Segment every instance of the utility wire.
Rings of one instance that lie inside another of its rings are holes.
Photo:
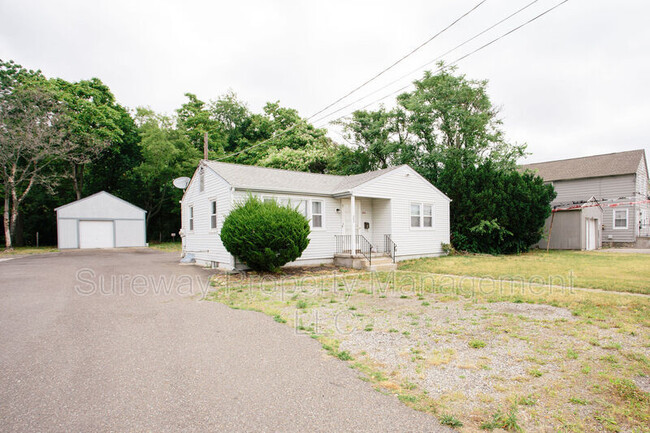
[[[466,12],[446,27],[412,50],[408,53],[383,70],[365,82],[338,99],[312,115],[305,120],[308,121],[335,105],[341,101],[364,87],[403,61],[438,37],[474,11],[488,0],[482,0],[468,11]],[[213,161],[220,161],[235,156],[252,149],[260,146],[275,138],[279,137],[293,129],[295,125],[285,130],[279,132],[277,135],[264,140],[253,145],[230,154],[216,159]]]
[[[344,106],[314,121],[316,123],[353,105],[374,95],[409,76],[415,73],[450,54],[498,26],[508,20],[519,14],[539,1],[540,0],[533,0],[533,1],[524,6],[513,13],[502,19],[498,22],[480,32],[451,49],[440,55],[434,59],[405,74],[368,94],[351,102]]]
[[[568,2],[570,0],[563,0],[563,1],[548,9],[536,16],[487,43],[460,57],[453,62],[438,69],[433,73],[436,73],[455,65],[468,57],[486,48],[526,26]],[[355,110],[355,111],[362,110],[376,103],[405,90],[413,84],[411,83],[369,103],[362,107]],[[328,117],[342,110],[340,109],[327,115],[314,122],[315,123]],[[349,115],[349,114],[342,116],[326,123],[331,123],[339,120]]]
[[[450,24],[408,53],[374,76],[331,103],[319,111],[311,115],[307,120],[308,121],[330,108],[367,85],[418,51],[459,22],[478,8],[488,0],[482,0],[468,11],[455,20]]]
[[[568,2],[570,0],[563,0],[563,1],[545,11],[502,35],[474,50],[460,57],[450,64],[438,69],[437,72],[454,65],[472,55],[486,48],[538,19],[556,9],[560,6]],[[275,138],[279,137],[294,129],[298,125],[294,125],[281,131],[276,135],[253,145],[235,152],[216,159],[213,161],[219,161],[230,158],[260,146]],[[409,84],[366,105],[355,111],[364,109],[378,102],[404,90],[413,84]],[[342,110],[342,108],[325,116],[313,123],[316,123]],[[348,115],[338,117],[329,123],[340,120]],[[327,109],[326,108],[311,116],[308,120]],[[480,6],[485,0],[473,8],[475,9]],[[328,106],[330,107],[337,102]],[[419,46],[416,50],[420,48]]]

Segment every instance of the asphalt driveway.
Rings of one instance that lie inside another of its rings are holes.
[[[317,342],[261,314],[230,309],[220,304],[199,300],[210,272],[177,263],[177,255],[149,250],[81,251],[31,256],[0,262],[0,430],[28,432],[161,431],[251,432],[364,431],[446,431],[435,418],[409,409],[392,396],[381,395],[357,377],[358,373],[342,362],[325,355]]]

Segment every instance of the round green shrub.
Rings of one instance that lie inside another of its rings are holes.
[[[254,270],[263,271],[277,271],[279,267],[300,257],[302,253],[309,244],[308,236],[310,232],[309,222],[301,213],[289,206],[281,206],[275,201],[264,202],[251,195],[246,202],[237,204],[225,220],[221,232],[221,240],[227,251]]]

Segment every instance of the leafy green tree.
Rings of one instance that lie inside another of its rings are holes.
[[[448,161],[441,175],[437,186],[447,193],[452,200],[450,204],[451,236],[454,247],[459,250],[491,254],[524,252],[541,239],[544,222],[551,212],[550,203],[556,196],[553,185],[546,185],[541,178],[530,173],[520,173],[513,169],[504,169],[489,161],[479,164],[462,166],[457,158]]]
[[[174,178],[182,176],[190,176],[197,166],[201,158],[201,152],[190,143],[183,131],[173,128],[173,123],[170,118],[155,113],[148,109],[138,108],[136,112],[136,120],[141,135],[140,148],[143,162],[133,170],[139,185],[138,202],[147,212],[147,224],[150,236],[156,231],[168,233],[176,232],[180,223],[180,218],[178,202],[182,196],[182,192],[171,184]]]
[[[199,100],[197,96],[191,93],[184,94],[189,99],[177,111],[177,117],[178,129],[184,133],[191,144],[202,153],[204,146],[204,134],[208,133],[208,148],[217,155],[222,155],[225,141],[221,123],[214,118],[207,105],[204,101]]]
[[[52,85],[56,90],[64,108],[63,122],[61,126],[64,135],[64,139],[74,145],[74,150],[65,155],[65,160],[70,164],[70,173],[76,198],[82,198],[84,183],[84,172],[87,165],[97,159],[105,149],[122,138],[123,132],[119,126],[121,113],[109,88],[96,78],[71,83],[61,79],[52,79]]]
[[[491,253],[524,251],[539,240],[544,222],[550,211],[550,202],[554,196],[553,188],[544,185],[540,178],[519,174],[516,170],[517,159],[525,154],[525,146],[509,143],[505,139],[497,109],[492,105],[487,90],[487,81],[472,80],[463,75],[457,75],[454,68],[447,68],[436,74],[426,72],[423,78],[414,82],[415,90],[397,96],[397,105],[393,110],[359,111],[354,113],[351,119],[342,123],[348,138],[358,146],[351,151],[343,150],[337,155],[335,164],[342,173],[357,172],[399,164],[409,164],[451,198],[451,224],[452,240],[456,249]]]
[[[225,248],[234,256],[241,260],[253,269],[263,271],[276,271],[282,266],[300,257],[309,244],[309,223],[304,215],[289,206],[282,206],[274,201],[263,202],[258,197],[250,196],[246,202],[237,204],[225,220],[220,235]]]
[[[57,174],[50,169],[53,163],[64,155],[73,150],[63,138],[59,126],[62,120],[61,108],[54,94],[50,90],[40,72],[25,69],[13,62],[0,62],[0,158],[0,175],[4,197],[3,208],[3,218],[5,245],[7,250],[13,249],[12,241],[16,231],[21,205],[37,185],[51,190],[58,180]]]

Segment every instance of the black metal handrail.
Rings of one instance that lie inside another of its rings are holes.
[[[351,254],[351,235],[335,235],[336,245],[336,254]]]
[[[356,243],[357,251],[363,255],[368,261],[370,266],[372,266],[372,257],[373,245],[362,235],[356,235]]]
[[[385,234],[384,237],[384,253],[389,255],[392,259],[394,264],[396,261],[396,253],[397,247],[395,243],[389,234]]]
[[[374,247],[363,235],[356,235],[356,245],[354,253],[352,250],[352,235],[335,235],[336,245],[336,254],[349,254],[353,255],[360,254],[364,256],[368,261],[370,266],[372,261],[372,254]]]

